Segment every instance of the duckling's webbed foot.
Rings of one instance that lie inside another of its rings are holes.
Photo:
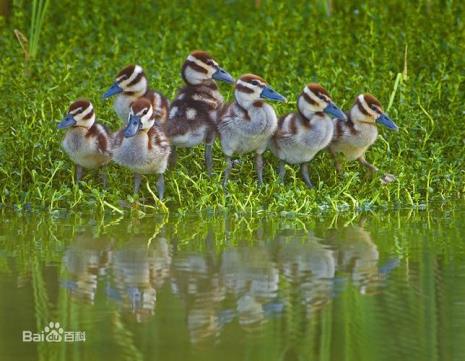
[[[80,182],[84,174],[84,168],[81,166],[80,165],[76,165],[76,182]]]
[[[311,181],[309,175],[308,169],[308,165],[307,163],[303,163],[300,167],[302,176],[305,183],[308,188],[313,188],[314,186]]]
[[[337,173],[340,174],[342,173],[343,169],[342,170],[342,165],[338,159],[337,156],[337,154],[330,149],[330,152],[332,156],[334,161],[334,165]]]
[[[232,157],[227,156],[226,159],[226,167],[224,171],[223,182],[223,188],[226,189],[230,174],[233,164],[231,158]]]
[[[207,174],[210,178],[212,174],[213,162],[212,156],[213,152],[213,144],[205,144],[205,163],[207,171]]]
[[[284,183],[285,176],[286,172],[285,166],[285,162],[281,160],[279,164],[278,171],[279,181],[280,183]]]
[[[256,161],[256,170],[258,182],[258,185],[261,186],[263,185],[263,159],[262,154],[257,153],[256,156],[255,163]]]
[[[385,185],[393,182],[397,179],[394,175],[387,173],[385,173],[380,179],[381,183]]]
[[[135,194],[139,193],[142,177],[140,174],[136,173],[134,175],[134,194]]]
[[[361,164],[367,168],[371,174],[378,172],[378,170],[374,165],[370,163],[362,156],[363,157],[359,157],[358,160],[360,163]]]
[[[162,174],[160,174],[158,178],[157,183],[158,196],[161,201],[164,197],[165,188],[164,175]]]

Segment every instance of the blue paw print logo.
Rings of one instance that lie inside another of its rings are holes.
[[[47,342],[61,342],[63,337],[64,330],[60,326],[59,322],[50,322],[49,325],[44,328],[45,334],[46,332],[46,336],[45,338]]]

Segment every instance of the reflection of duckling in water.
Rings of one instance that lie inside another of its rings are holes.
[[[101,238],[95,239],[91,234],[80,234],[64,253],[63,261],[70,277],[62,282],[63,286],[68,289],[72,298],[87,303],[94,304],[98,279],[99,276],[104,276],[111,261],[111,250],[112,242],[105,238]]]
[[[237,311],[239,319],[239,323],[244,329],[248,331],[252,331],[261,326],[265,318],[262,305],[251,292],[245,294],[237,300]]]
[[[121,301],[124,310],[133,316],[137,322],[144,321],[154,314],[156,299],[156,290],[162,286],[168,274],[171,263],[171,259],[170,248],[168,242],[165,238],[158,238],[152,241],[150,248],[147,248],[146,243],[140,242],[132,242],[114,253],[113,268],[114,282],[116,286],[116,290],[108,289],[109,294]]]
[[[159,242],[155,241],[155,249],[153,252],[153,257],[154,261],[151,269],[153,277],[152,276],[154,289],[160,289],[164,285],[165,281],[169,278],[171,265],[172,261],[171,251],[171,247],[169,241],[163,237],[159,237],[157,241]]]
[[[217,270],[217,256],[209,249],[212,245],[211,235],[210,231],[205,241],[206,247],[210,250],[206,254],[189,251],[179,251],[173,264],[172,281],[172,287],[175,293],[184,301],[187,314],[187,326],[189,331],[191,343],[198,345],[203,342],[210,342],[212,338],[216,338],[220,335],[221,325],[219,311],[220,305],[224,298],[225,292]]]
[[[225,286],[228,293],[233,295],[236,301],[236,309],[238,316],[240,325],[246,330],[253,331],[262,324],[265,319],[266,313],[266,309],[271,306],[275,309],[280,307],[274,304],[277,295],[279,284],[279,271],[275,264],[271,259],[270,250],[262,246],[258,246],[251,248],[233,248],[223,251],[221,271]]]
[[[305,304],[309,313],[319,309],[327,303],[332,298],[332,283],[335,275],[336,265],[333,251],[319,242],[320,240],[310,233],[302,231],[289,231],[281,231],[277,237],[280,249],[278,255],[278,262],[283,275],[286,279],[298,289],[301,297],[301,302]]]
[[[336,230],[327,240],[329,244],[334,246],[337,256],[338,270],[348,275],[355,286],[358,287],[362,294],[370,294],[377,293],[379,289],[381,280],[378,267],[379,255],[378,249],[376,245],[372,240],[371,235],[361,226],[353,225]]]

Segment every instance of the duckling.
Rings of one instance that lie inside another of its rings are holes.
[[[335,123],[334,138],[328,147],[335,160],[335,166],[338,172],[342,170],[341,166],[336,157],[338,153],[342,153],[347,161],[357,160],[372,173],[378,172],[377,168],[366,160],[365,153],[372,144],[376,141],[378,134],[377,123],[381,124],[391,130],[398,131],[398,126],[385,114],[379,101],[372,94],[362,94],[357,97],[351,110],[347,115],[347,119],[337,119]],[[385,173],[381,179],[382,183],[389,183],[395,180],[395,176]]]
[[[266,103],[263,99],[268,99],[282,102],[286,100],[283,96],[271,88],[264,79],[256,75],[250,74],[245,74],[235,83],[235,102],[229,105],[224,107],[218,121],[218,130],[220,135],[222,148],[226,158],[227,165],[224,172],[223,187],[226,187],[232,166],[232,162],[231,158],[234,153],[239,153],[256,152],[256,169],[259,185],[263,184],[263,160],[262,155],[266,149],[269,141],[271,137],[277,129],[277,117],[272,106]]]
[[[208,175],[211,176],[212,166],[212,149],[216,134],[217,115],[223,104],[224,100],[218,89],[215,80],[233,84],[234,80],[230,74],[220,67],[216,61],[205,51],[194,51],[187,58],[182,68],[181,74],[186,85],[178,91],[177,95],[171,106],[167,126],[167,133],[173,146],[172,151],[171,164],[176,164],[176,147],[193,147],[205,142],[205,162]]]
[[[148,81],[143,69],[140,65],[131,64],[127,66],[118,73],[116,77],[115,82],[103,95],[104,100],[105,99],[115,95],[117,96],[114,102],[114,108],[121,121],[126,122],[128,119],[130,111],[130,105],[137,99],[141,97],[145,98],[149,100],[153,108],[155,119],[161,123],[166,122],[169,106],[169,100],[159,92],[149,89]]]
[[[279,171],[280,182],[284,182],[285,172],[285,163],[292,164],[299,164],[304,182],[309,188],[313,187],[308,171],[308,162],[312,160],[319,151],[327,147],[333,136],[334,125],[330,116],[345,118],[344,113],[333,103],[329,94],[321,85],[315,83],[311,83],[304,87],[303,91],[297,99],[297,112],[288,114],[280,118],[278,122],[278,129],[270,141],[270,148],[273,154],[280,160]]]
[[[111,161],[112,154],[111,149],[112,139],[107,129],[101,124],[97,123],[93,105],[89,100],[82,99],[74,102],[70,105],[68,112],[64,119],[58,125],[58,129],[68,129],[62,143],[62,146],[64,150],[76,165],[76,180],[80,181],[84,173],[84,169],[92,169],[99,168],[107,164]],[[106,176],[103,175],[104,184],[106,187]]]
[[[164,173],[166,169],[170,151],[170,145],[161,124],[155,121],[156,116],[155,112],[149,100],[145,98],[140,98],[132,103],[128,122],[127,126],[116,134],[114,142],[114,153],[113,158],[115,162],[134,171],[134,192],[138,193],[140,188],[141,178],[141,174],[158,174],[159,176],[157,183],[159,198],[163,200],[165,186],[164,183]]]

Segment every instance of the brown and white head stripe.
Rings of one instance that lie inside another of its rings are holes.
[[[358,95],[356,99],[351,112],[351,118],[358,121],[366,123],[375,124],[375,122],[379,123],[385,126],[390,129],[394,130],[398,130],[397,126],[384,112],[380,102],[371,94],[366,93]]]
[[[155,122],[155,115],[154,111],[150,101],[145,98],[139,98],[131,104],[131,108],[128,121],[128,124],[124,132],[125,137],[131,137],[135,135],[139,131],[147,131],[152,128]]]
[[[132,103],[131,106],[130,116],[133,115],[140,117],[141,126],[140,129],[148,129],[152,127],[154,123],[155,118],[155,114],[152,106],[149,100],[144,98],[140,98]]]
[[[301,94],[298,99],[298,109],[301,115],[305,118],[309,118],[309,114],[316,113],[326,113],[337,118],[341,118],[344,119],[345,117],[344,113],[336,106],[334,104],[327,90],[317,83],[308,83],[304,88]]]
[[[235,90],[247,94],[254,94],[255,98],[259,98],[262,90],[268,85],[265,80],[261,77],[257,75],[253,74],[244,74],[236,81]]]
[[[94,125],[95,119],[95,114],[94,109],[92,104],[89,100],[81,99],[76,101],[71,104],[68,110],[67,116],[59,123],[58,128],[62,129],[70,127],[79,127],[90,128]]]
[[[355,104],[359,112],[364,115],[367,119],[369,121],[375,122],[376,118],[383,113],[383,110],[381,104],[373,95],[367,93],[358,95],[355,101]]]
[[[145,74],[143,68],[139,65],[132,64],[127,66],[118,73],[116,77],[115,82],[102,97],[106,98],[121,93],[128,95],[137,95],[141,96],[147,92],[148,86],[148,82]]]
[[[237,101],[242,107],[246,108],[258,100],[263,99],[261,98],[280,101],[285,101],[285,98],[270,87],[264,79],[257,75],[251,74],[245,74],[240,77],[237,81],[235,87],[235,97]]]
[[[322,112],[325,108],[331,101],[329,93],[320,85],[316,83],[310,83],[305,86],[298,100],[298,105],[299,109],[302,113],[308,109],[313,112]]]
[[[230,74],[220,67],[219,65],[207,52],[198,50],[188,55],[188,56],[182,67],[181,74],[186,83],[192,85],[198,85],[212,80],[219,80],[231,83],[234,81]]]

